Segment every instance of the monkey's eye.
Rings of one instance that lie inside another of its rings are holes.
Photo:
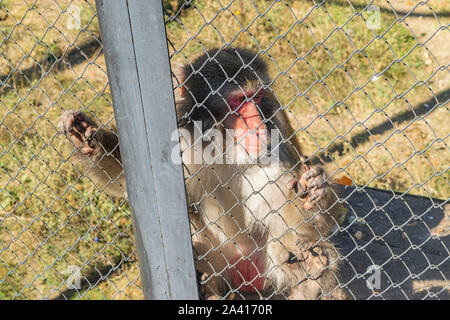
[[[263,97],[264,92],[265,91],[261,90],[255,95],[254,99],[259,100]]]
[[[239,102],[241,102],[241,103],[245,101],[247,99],[245,98],[247,97],[243,96],[239,98]]]

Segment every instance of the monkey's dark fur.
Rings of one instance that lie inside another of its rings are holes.
[[[203,276],[203,293],[205,297],[221,297],[229,293],[231,288],[249,292],[286,294],[290,299],[345,298],[345,293],[338,285],[338,253],[328,238],[335,223],[336,198],[325,173],[319,166],[313,166],[306,162],[286,114],[272,92],[266,64],[255,52],[244,49],[227,48],[210,50],[194,59],[192,63],[181,66],[173,66],[175,82],[179,84],[175,94],[179,127],[193,133],[195,121],[201,121],[203,132],[214,127],[220,130],[247,126],[247,134],[251,143],[259,147],[258,137],[269,141],[271,129],[279,130],[282,140],[279,153],[279,162],[275,164],[245,163],[241,160],[247,156],[241,151],[248,148],[238,144],[235,148],[240,158],[233,163],[219,164],[193,164],[186,161],[187,151],[183,152],[188,203],[197,209],[190,214],[197,269]],[[62,116],[60,127],[79,150],[78,159],[82,168],[91,168],[88,173],[111,195],[126,197],[117,137],[114,133],[98,127],[91,119],[81,112],[67,111]],[[191,141],[181,139],[182,149],[189,150]],[[252,116],[245,118],[245,111]],[[267,136],[264,132],[260,128],[267,129]]]

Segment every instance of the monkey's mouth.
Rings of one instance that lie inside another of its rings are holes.
[[[252,154],[260,152],[267,149],[267,131],[263,123],[261,126],[255,129],[247,128],[243,129],[243,128],[236,129],[234,138],[236,144],[244,148],[247,152]]]

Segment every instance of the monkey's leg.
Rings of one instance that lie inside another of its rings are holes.
[[[279,293],[284,292],[287,290],[289,294],[289,299],[313,299],[324,298],[341,299],[345,298],[345,294],[338,286],[338,271],[339,265],[338,256],[338,252],[330,242],[326,240],[312,241],[305,242],[305,239],[310,239],[307,234],[301,235],[294,231],[288,231],[285,234],[271,237],[268,241],[267,248],[267,277]]]
[[[238,261],[242,256],[246,257],[251,250],[248,244],[248,235],[239,233],[243,228],[239,221],[239,207],[233,208],[235,200],[228,195],[226,190],[221,189],[214,192],[214,196],[206,197],[199,201],[192,200],[196,202],[196,206],[197,212],[190,214],[195,255],[196,270],[201,273],[204,277],[201,289],[206,299],[218,299],[224,297],[228,298],[227,293],[236,288],[236,284],[242,280],[238,270],[240,265]],[[205,186],[219,184],[215,180],[198,175]],[[187,185],[189,190],[192,191],[200,187],[195,180],[190,180]]]
[[[213,247],[203,235],[198,235],[193,242],[195,257],[195,268],[201,275],[201,286],[200,290],[204,299],[213,300],[221,298],[226,290],[227,285],[224,281],[223,271],[227,265],[227,261],[223,253]]]
[[[99,188],[114,196],[122,197],[126,197],[125,185],[120,154],[117,134],[115,132],[98,128],[97,124],[83,112],[70,110],[63,113],[58,126],[63,134],[64,133],[77,149],[78,151],[75,155],[75,159],[77,163],[95,183]]]
[[[221,270],[224,270],[227,264],[225,257],[221,251],[216,249],[219,245],[214,233],[208,226],[206,226],[201,216],[200,212],[190,212],[189,215],[191,226],[192,239],[194,250],[195,269],[201,275],[200,284],[200,293],[203,299],[212,300],[222,297],[225,290],[225,285],[223,282],[223,277],[220,273]]]
[[[206,299],[217,299],[223,297],[229,298],[231,296],[224,296],[234,290],[245,292],[258,292],[263,289],[264,281],[264,266],[265,256],[256,251],[257,248],[248,241],[246,236],[241,237],[238,235],[235,239],[243,238],[241,243],[233,241],[223,244],[218,243],[214,244],[209,240],[210,236],[198,235],[197,233],[193,242],[195,254],[196,270],[202,274],[202,285],[201,289],[203,294]]]
[[[311,166],[306,163],[306,169],[298,181],[299,185],[298,191],[303,193],[301,195],[301,200],[307,220],[302,223],[297,229],[298,235],[297,246],[292,252],[295,256],[297,261],[294,268],[300,277],[306,278],[298,287],[291,290],[290,298],[304,298],[308,299],[325,298],[344,299],[345,295],[344,291],[338,287],[338,271],[339,267],[338,252],[333,245],[327,238],[330,234],[335,221],[333,217],[336,210],[336,203],[337,199],[328,181],[328,178],[324,170],[318,166]],[[288,188],[295,189],[295,185],[291,182]]]

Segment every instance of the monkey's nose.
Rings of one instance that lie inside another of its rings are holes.
[[[268,137],[267,128],[254,102],[250,101],[241,106],[237,111],[239,115],[235,124],[235,141],[239,143],[248,153],[258,153],[266,148]]]

